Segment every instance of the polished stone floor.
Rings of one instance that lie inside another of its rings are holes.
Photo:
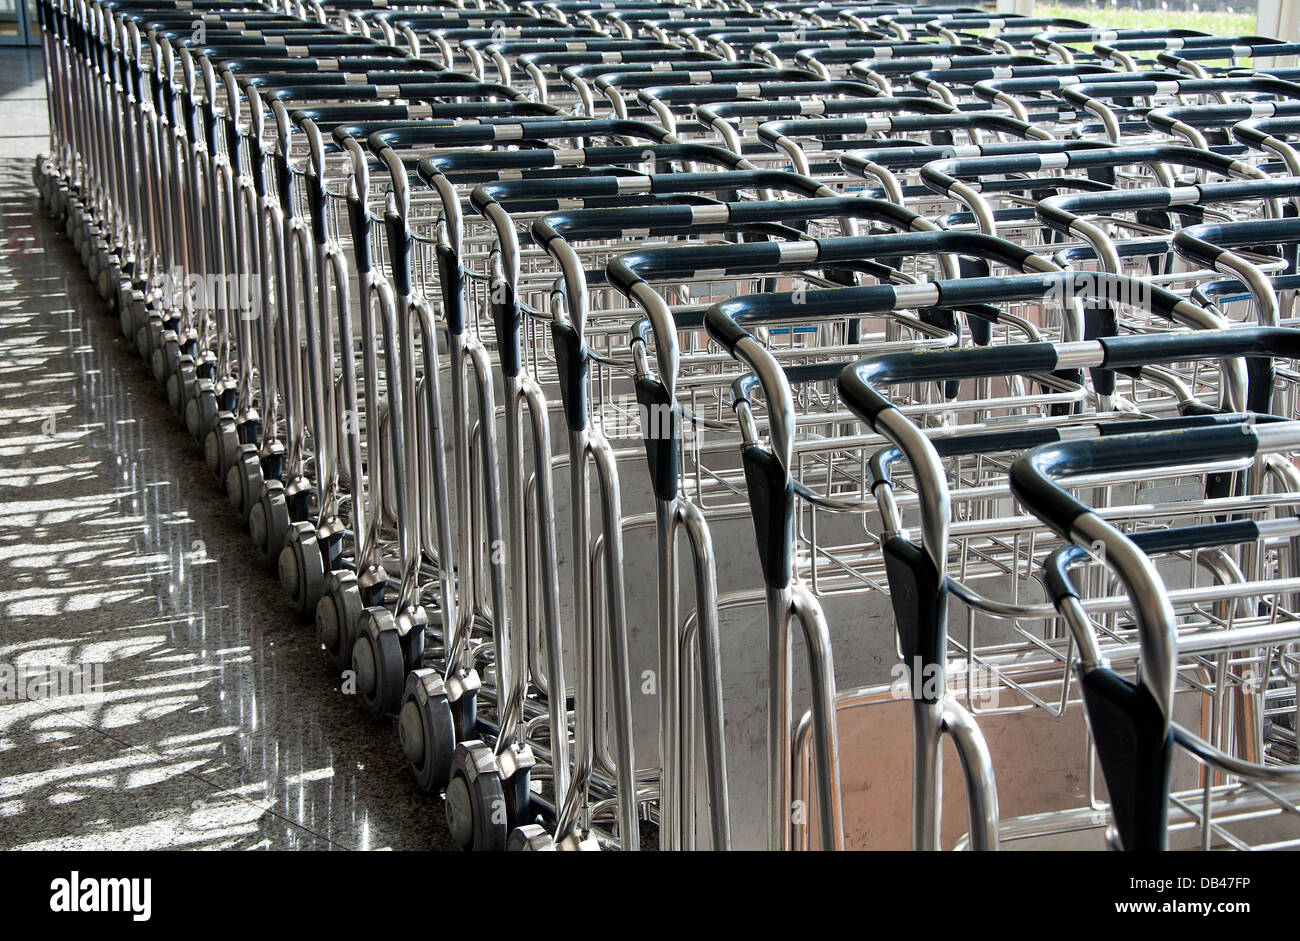
[[[39,53],[0,50],[0,370],[0,697],[20,669],[52,664],[102,664],[102,687],[79,695],[0,699],[0,848],[123,849],[179,848],[350,849],[429,849],[449,846],[439,801],[419,792],[406,769],[392,725],[376,724],[340,691],[317,648],[312,631],[290,615],[277,582],[253,564],[247,536],[208,476],[200,455],[87,280],[70,243],[40,206],[31,179],[31,157],[46,148],[45,104]]]

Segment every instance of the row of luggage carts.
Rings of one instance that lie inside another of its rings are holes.
[[[314,626],[328,667],[403,750],[420,788],[443,798],[450,833],[465,849],[1276,848],[1300,846],[1297,682],[1300,677],[1300,336],[1293,310],[1300,274],[1300,44],[1182,30],[1112,30],[1063,19],[997,16],[962,6],[738,0],[333,0],[41,0],[52,149],[35,167],[36,185],[249,531],[255,560],[277,574],[293,612]]]

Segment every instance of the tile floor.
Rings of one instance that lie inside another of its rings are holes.
[[[48,147],[40,51],[0,49],[0,369],[0,691],[4,669],[56,663],[102,664],[102,691],[92,695],[0,700],[0,849],[264,848],[269,849],[428,849],[449,847],[439,801],[419,792],[406,769],[392,725],[377,725],[341,692],[320,656],[310,627],[300,625],[286,609],[278,583],[251,562],[247,536],[210,480],[200,455],[90,285],[70,243],[40,206],[31,179],[31,158]]]

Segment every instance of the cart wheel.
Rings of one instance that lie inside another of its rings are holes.
[[[333,670],[340,672],[349,666],[357,634],[357,629],[364,607],[355,574],[349,571],[330,572],[325,581],[325,590],[316,606],[315,617],[317,636],[325,650],[328,661]]]
[[[69,209],[66,227],[75,249],[79,254],[87,234],[86,229],[87,223],[80,202],[70,197],[69,202]]]
[[[101,259],[100,272],[98,278],[98,289],[101,296],[109,305],[111,309],[117,309],[120,299],[120,294],[117,289],[122,277],[122,271],[115,253],[109,248]]]
[[[404,698],[398,722],[400,742],[418,784],[425,792],[436,793],[447,787],[456,743],[456,734],[451,709],[437,671],[425,668],[412,671],[407,675]]]
[[[214,425],[203,440],[205,460],[218,486],[224,486],[229,469],[237,462],[240,446],[234,419],[229,413],[220,413],[215,416]]]
[[[325,569],[315,525],[309,522],[298,522],[291,527],[278,561],[280,583],[288,595],[292,607],[301,619],[305,619],[313,614],[324,590]]]
[[[187,425],[186,406],[198,381],[196,365],[192,357],[183,356],[178,360],[176,370],[167,377],[166,386],[166,394],[169,405],[180,419],[183,426]]]
[[[265,482],[260,497],[249,513],[249,527],[255,548],[265,568],[274,570],[278,565],[279,557],[290,523],[287,501],[285,497],[283,482],[274,479]]]
[[[83,266],[88,269],[95,252],[97,242],[102,241],[102,235],[100,229],[93,221],[87,220],[83,228],[83,236],[79,246],[79,250]]]
[[[397,713],[401,705],[406,671],[400,638],[394,617],[387,608],[373,607],[364,610],[358,626],[357,637],[352,649],[352,669],[355,675],[357,693],[366,708],[377,718]]]
[[[479,852],[505,850],[508,832],[508,810],[492,752],[481,741],[471,740],[459,744],[453,756],[449,782],[445,794],[444,810],[448,827],[454,840],[464,849]]]
[[[87,243],[85,255],[86,268],[89,279],[98,289],[100,273],[106,265],[107,243],[102,237],[95,235]]]
[[[228,469],[226,477],[226,489],[229,500],[243,522],[247,524],[255,496],[261,492],[263,478],[261,465],[256,445],[241,445],[234,464]]]
[[[160,345],[155,347],[150,361],[155,380],[161,385],[165,385],[167,380],[178,368],[182,354],[178,337],[171,330],[164,336]]]
[[[507,845],[507,850],[514,852],[527,851],[556,851],[556,847],[553,837],[540,825],[534,823],[517,827],[511,832]]]
[[[161,345],[164,327],[161,314],[155,310],[149,308],[146,303],[142,322],[136,336],[137,344],[137,350],[142,360],[148,364],[152,362],[152,351]]]
[[[133,341],[137,331],[137,324],[143,321],[143,310],[144,300],[143,295],[135,291],[129,279],[121,278],[118,283],[118,302],[117,309],[120,329],[124,338]],[[137,302],[139,305],[141,317],[137,321]]]
[[[206,438],[212,430],[217,418],[218,410],[218,402],[210,380],[197,380],[186,390],[190,393],[184,400],[185,423],[188,431],[195,441],[206,446]]]

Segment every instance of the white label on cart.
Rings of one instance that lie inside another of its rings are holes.
[[[761,86],[755,83],[740,83],[736,85],[736,93],[738,97],[758,97],[761,93]]]
[[[1181,49],[1185,44],[1185,39],[1178,37],[1171,37],[1166,40],[1165,49]]]
[[[394,85],[380,85],[376,87],[377,98],[386,99],[397,98],[401,96],[401,91],[400,86]]]
[[[340,69],[338,59],[320,59],[317,60],[319,71],[339,71]]]
[[[1069,166],[1069,155],[1065,153],[1058,154],[1045,154],[1039,156],[1039,169],[1061,169]]]
[[[495,128],[495,139],[500,141],[524,139],[524,127],[521,125],[497,125]]]
[[[309,47],[303,46],[293,46],[285,45],[286,54],[290,57],[299,58],[305,58],[310,56],[310,51]]]
[[[1009,79],[1013,77],[1014,72],[1011,67],[995,67],[992,71],[995,79]]]
[[[1276,113],[1276,109],[1273,103],[1267,102],[1258,102],[1250,104],[1250,110],[1253,117],[1264,117],[1271,116]]]

